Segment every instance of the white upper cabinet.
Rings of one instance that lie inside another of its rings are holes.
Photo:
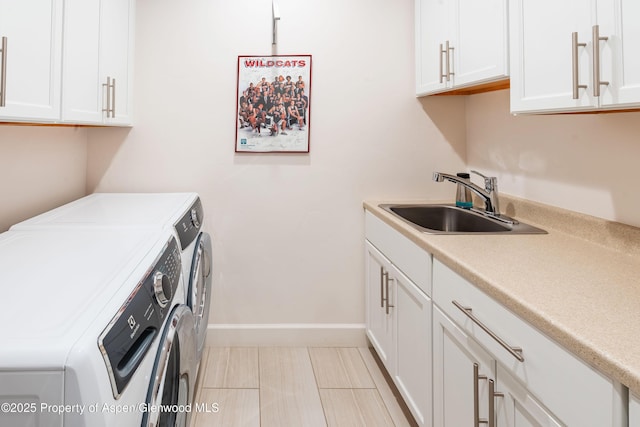
[[[2,66],[0,70],[2,83],[0,90],[5,101],[0,103],[0,121],[20,122],[29,121],[52,122],[59,119],[60,113],[62,27],[63,7],[62,0],[1,0],[0,5],[0,37],[6,41],[1,60]]]
[[[640,4],[635,0],[568,0],[560,2],[549,0],[511,0],[510,7],[511,110],[515,113],[524,112],[569,112],[597,110],[603,108],[631,108],[640,106],[640,59],[636,53],[640,47],[640,29],[635,21],[640,12]]]
[[[598,0],[598,9],[599,31],[601,37],[608,37],[607,42],[601,42],[600,76],[601,80],[609,81],[609,87],[601,86],[600,107],[605,108],[640,107],[640,54],[640,26],[638,22],[640,15],[640,2],[636,0]]]
[[[416,95],[421,96],[450,90],[471,87],[508,78],[508,49],[507,0],[415,0],[416,73]]]
[[[448,86],[445,61],[446,57],[446,51],[443,55],[442,50],[446,48],[446,41],[452,37],[449,33],[450,26],[450,2],[446,0],[416,0],[415,4],[416,72],[416,92],[418,96],[434,93],[446,90]]]
[[[133,63],[133,46],[134,0],[65,0],[65,28],[63,92],[63,109],[62,118],[64,122],[91,124],[111,124],[126,125],[131,124],[132,101],[131,90]]]

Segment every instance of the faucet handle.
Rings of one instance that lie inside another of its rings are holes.
[[[484,179],[485,187],[486,191],[491,192],[497,189],[497,177],[489,177],[475,170],[471,170],[471,172],[477,175],[478,175]]]

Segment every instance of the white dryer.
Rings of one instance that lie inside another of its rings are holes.
[[[0,311],[0,401],[0,426],[106,427],[151,425],[151,421],[161,418],[165,425],[189,426],[190,413],[185,405],[193,399],[195,384],[195,362],[196,342],[193,316],[184,299],[180,250],[174,236],[168,230],[60,229],[10,231],[0,234],[0,290],[6,303]]]
[[[197,365],[199,366],[205,342],[211,301],[212,271],[212,250],[211,237],[204,229],[204,213],[201,201],[197,193],[95,193],[14,225],[10,230],[29,230],[71,227],[129,229],[170,229],[175,235],[180,245],[185,285],[185,299],[194,314],[197,340]]]

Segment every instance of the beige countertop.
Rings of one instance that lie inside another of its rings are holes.
[[[549,233],[542,235],[435,235],[420,232],[378,207],[382,203],[404,203],[396,201],[364,201],[364,207],[499,302],[597,369],[626,386],[636,394],[640,394],[640,229],[629,226],[502,195],[503,212],[526,223],[545,229]]]

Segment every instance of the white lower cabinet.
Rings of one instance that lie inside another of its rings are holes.
[[[431,317],[432,301],[422,288],[430,289],[431,265],[430,255],[377,219],[367,215],[367,238],[365,242],[366,284],[366,332],[370,341],[416,421],[421,426],[432,426],[432,362]],[[396,265],[396,255],[401,253],[406,255],[401,262],[403,270]],[[405,271],[412,271],[416,276],[409,276]],[[407,264],[407,259],[413,261]],[[416,281],[423,285],[418,286]]]
[[[431,426],[432,378],[431,314],[432,306],[431,300],[421,291],[404,275],[392,266],[392,276],[395,283],[395,298],[393,302],[395,306],[396,368],[393,379],[398,389],[419,425],[424,426]]]
[[[498,364],[496,374],[498,381],[497,393],[495,405],[496,426],[505,427],[560,427],[565,426],[556,418],[536,399],[526,387],[512,376],[507,369]]]
[[[629,393],[629,427],[635,427],[640,426],[640,396],[638,396],[633,393]]]
[[[456,333],[460,353],[471,355],[479,354],[478,347],[484,348],[495,362],[496,369],[494,376],[496,397],[486,400],[480,395],[480,407],[487,405],[487,411],[494,407],[494,422],[498,421],[497,426],[579,426],[583,427],[626,426],[626,396],[622,386],[591,367],[551,340],[438,261],[434,259],[433,272],[433,290],[434,314],[440,311],[450,320],[449,329],[455,331],[454,325],[459,329]],[[435,385],[439,384],[438,373],[446,369],[447,361],[439,355],[434,357],[434,368]],[[441,397],[445,400],[433,409],[437,417],[441,408],[450,408],[447,399],[461,399],[446,392]],[[441,422],[434,425],[456,427],[463,424],[448,421],[446,411]],[[435,329],[434,334],[434,351],[438,351],[437,335],[443,333]],[[434,316],[434,327],[442,329],[443,320],[436,321]],[[484,373],[490,379],[492,373]],[[466,387],[472,389],[470,381]],[[468,390],[459,393],[472,393]]]
[[[366,290],[367,310],[366,321],[367,335],[371,343],[375,349],[379,357],[387,369],[394,365],[394,336],[393,319],[389,312],[387,305],[387,296],[389,283],[388,278],[388,272],[391,264],[382,254],[369,243],[365,241],[366,249]]]
[[[433,366],[434,388],[433,392],[434,400],[434,426],[477,426],[480,420],[487,421],[489,413],[489,380],[496,381],[495,361],[489,354],[466,335],[463,330],[437,308],[433,308]]]
[[[439,427],[574,427],[640,427],[640,397],[628,394],[628,390],[619,383],[607,377],[565,349],[486,294],[368,211],[365,216],[366,303],[366,332],[368,337],[405,402],[419,425]]]

